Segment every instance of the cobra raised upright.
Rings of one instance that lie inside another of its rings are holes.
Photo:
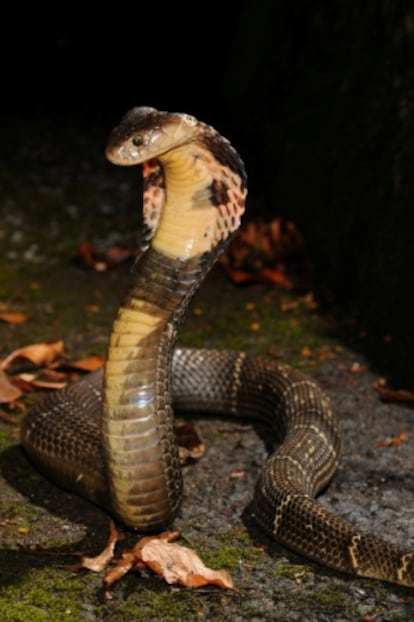
[[[111,134],[106,151],[109,160],[120,165],[143,164],[144,186],[143,206],[144,238],[143,252],[132,273],[130,285],[113,324],[105,370],[96,372],[39,402],[23,421],[21,436],[23,446],[36,465],[53,481],[101,505],[129,527],[141,531],[157,531],[171,524],[178,510],[182,491],[182,479],[173,426],[173,410],[259,419],[270,424],[282,443],[263,467],[254,495],[253,510],[257,522],[270,536],[295,551],[333,569],[414,587],[414,554],[364,532],[323,508],[314,498],[336,470],[340,446],[340,430],[328,398],[308,377],[283,364],[238,352],[175,348],[176,340],[188,303],[240,224],[246,197],[246,172],[237,151],[215,129],[186,114],[162,112],[150,107],[137,107],[128,112]]]

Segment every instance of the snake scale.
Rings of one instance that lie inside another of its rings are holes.
[[[191,298],[239,226],[247,195],[244,165],[235,149],[215,129],[187,114],[161,112],[148,106],[130,109],[110,135],[106,151],[107,159],[118,165],[142,164],[144,181],[143,206],[143,252],[131,272],[131,282],[113,324],[105,367],[53,394],[35,405],[22,424],[21,439],[28,456],[48,478],[106,508],[128,527],[144,532],[160,530],[171,524],[178,511],[182,492],[182,477],[175,439],[173,410],[258,419],[270,425],[281,444],[264,465],[256,486],[252,505],[254,518],[263,530],[281,544],[321,564],[340,571],[414,587],[414,553],[360,530],[321,506],[314,497],[327,485],[337,466],[340,447],[340,430],[328,397],[304,374],[276,361],[239,352],[180,348],[175,343]]]

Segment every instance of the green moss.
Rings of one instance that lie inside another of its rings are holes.
[[[263,555],[262,551],[253,546],[249,534],[243,531],[234,531],[234,530],[220,535],[220,542],[212,549],[210,542],[203,536],[203,532],[200,533],[200,538],[196,541],[192,541],[190,545],[202,559],[203,563],[212,568],[217,569],[224,569],[232,573],[236,572],[241,564],[251,565],[258,562]]]
[[[282,563],[273,568],[273,573],[276,578],[286,578],[294,580],[300,580],[301,582],[305,581],[313,576],[313,573],[310,567],[305,565],[291,564]]]
[[[8,518],[23,517],[33,517],[33,508],[29,506],[25,502],[20,503],[16,502],[8,505],[7,508],[7,512]]]
[[[210,282],[206,288],[202,287],[195,297],[180,336],[180,343],[187,346],[198,347],[215,347],[223,349],[245,350],[255,354],[275,356],[275,352],[285,362],[311,372],[318,371],[318,351],[331,343],[328,333],[328,320],[305,305],[297,304],[297,296],[287,293],[279,295],[270,287],[265,287],[261,290],[237,288],[221,277],[217,281],[216,287],[222,286],[221,296],[226,299],[226,303],[218,308],[211,306],[211,298],[214,294],[214,286]],[[303,348],[310,349],[316,356],[307,358],[302,355]],[[293,302],[293,311],[284,311],[283,306],[289,302]]]
[[[30,557],[33,569],[25,570],[23,581],[21,562],[22,557],[11,551],[3,553],[2,582],[5,586],[0,588],[0,618],[2,622],[32,622],[99,619],[110,619],[114,622],[132,619],[136,622],[152,620],[162,620],[166,622],[183,622],[196,617],[196,611],[200,608],[197,596],[184,590],[174,592],[157,577],[141,578],[132,574],[124,577],[120,583],[114,585],[112,601],[103,600],[102,585],[103,574],[84,573],[74,575],[68,568],[61,568],[49,558],[40,556]]]
[[[140,590],[140,595],[137,603],[137,599],[131,599],[131,602],[125,602],[119,609],[119,602],[108,605],[106,609],[111,612],[110,617],[111,621],[116,622],[122,622],[129,619],[138,622],[145,622],[148,620],[161,620],[164,622],[185,622],[190,619],[195,619],[195,607],[191,602],[191,598],[183,591],[173,592],[169,589],[162,588],[159,581],[155,579],[148,582],[153,585],[153,590],[148,589],[148,586]]]
[[[204,551],[201,553],[204,563],[209,566],[218,569],[225,569],[229,571],[235,571],[241,563],[257,561],[260,557],[260,554],[252,548],[243,548],[245,547],[226,545],[214,551]]]
[[[16,558],[10,554],[8,567],[5,569],[7,586],[0,588],[0,619],[4,622],[18,622],[52,620],[59,622],[63,620],[77,620],[82,619],[82,604],[89,592],[88,582],[85,576],[75,576],[67,571],[58,570],[51,565],[43,568],[35,568],[27,573],[24,582],[20,583],[19,576],[20,570],[17,566]],[[16,573],[15,577],[10,576],[12,568]]]
[[[11,427],[0,427],[0,451],[4,449],[10,445],[14,440],[12,432],[13,428]]]
[[[338,582],[334,581],[324,589],[321,589],[316,592],[313,597],[316,602],[320,605],[321,609],[327,613],[333,613],[343,611],[348,601],[348,597],[344,589],[344,583],[339,581]]]

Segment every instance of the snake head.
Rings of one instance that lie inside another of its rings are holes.
[[[114,164],[121,165],[136,165],[160,156],[192,140],[198,135],[201,124],[196,118],[188,114],[163,112],[151,107],[142,106],[133,108],[126,113],[119,124],[111,132],[105,152],[107,159]]]

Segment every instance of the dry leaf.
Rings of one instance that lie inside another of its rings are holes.
[[[82,557],[80,564],[71,566],[71,569],[76,572],[82,568],[88,569],[94,572],[99,572],[106,568],[113,558],[116,544],[122,537],[115,524],[111,519],[110,524],[110,534],[105,549],[98,555],[94,557]]]
[[[4,312],[0,313],[0,320],[11,324],[18,324],[26,322],[28,320],[28,316],[26,313],[18,312]]]
[[[126,245],[119,244],[115,244],[108,249],[106,253],[102,252],[94,245],[87,242],[84,242],[78,245],[77,254],[77,259],[85,266],[99,272],[105,271],[108,269],[117,267],[120,264],[137,256],[139,251],[136,247],[130,248]]]
[[[116,265],[126,261],[135,256],[137,250],[127,248],[119,244],[115,244],[108,248],[106,255],[106,259],[110,267],[116,266]]]
[[[407,431],[402,431],[399,436],[392,438],[388,438],[378,442],[374,444],[374,447],[380,448],[381,447],[399,446],[400,445],[408,439],[409,435]]]
[[[79,360],[75,362],[72,362],[67,365],[71,368],[78,369],[84,371],[94,371],[98,369],[104,365],[105,361],[105,357],[95,356],[90,356]]]
[[[40,388],[59,389],[64,388],[68,383],[78,381],[82,375],[74,371],[62,371],[55,368],[43,368],[39,371],[33,372],[24,372],[14,375],[13,380],[16,385],[24,391],[29,391],[32,389]]]
[[[22,391],[13,384],[11,383],[2,369],[0,369],[0,403],[10,403],[16,401],[22,395]]]
[[[4,518],[6,519],[0,519],[0,526],[16,525],[17,524],[15,519],[10,519]]]
[[[330,346],[326,345],[321,347],[319,353],[318,357],[320,361],[333,360],[338,358],[338,349],[334,349]]]
[[[140,539],[133,548],[123,552],[120,559],[113,561],[115,547],[118,541],[123,537],[111,519],[110,524],[110,532],[106,546],[100,554],[94,557],[87,557],[82,555],[81,562],[70,566],[71,571],[77,572],[82,569],[86,569],[96,572],[100,572],[112,562],[113,566],[104,576],[105,597],[110,600],[112,596],[111,586],[131,570],[137,570],[148,568],[163,578],[168,583],[192,588],[196,588],[210,584],[227,589],[233,588],[233,582],[228,572],[224,570],[214,570],[206,567],[199,557],[192,549],[177,544],[173,541],[178,539],[181,535],[179,531],[165,532],[155,536],[147,536]],[[20,549],[32,554],[60,554],[41,549]],[[66,554],[81,556],[80,552],[65,553]]]
[[[106,266],[103,255],[94,245],[86,242],[78,244],[77,253],[77,257],[84,266],[100,271],[105,270]]]
[[[310,358],[313,356],[313,352],[311,348],[307,346],[304,346],[301,350],[300,355],[304,358]]]
[[[35,374],[23,373],[13,376],[13,384],[24,393],[29,393],[34,389],[33,382],[36,376]]]
[[[106,598],[112,598],[111,586],[131,570],[138,570],[146,567],[162,577],[168,583],[192,588],[196,588],[210,584],[229,589],[233,588],[233,583],[229,574],[224,570],[214,570],[205,566],[198,556],[192,549],[172,542],[181,536],[179,531],[165,532],[157,536],[147,536],[140,539],[133,548],[122,553],[122,558],[116,561],[114,567],[109,570],[104,579],[105,591]]]
[[[261,326],[259,322],[252,322],[249,327],[249,328],[252,332],[256,332],[260,330]]]
[[[379,393],[380,397],[383,401],[392,402],[414,402],[414,391],[401,389],[399,390],[395,390],[381,386],[377,385],[373,388]]]
[[[245,477],[246,475],[246,471],[234,471],[230,473],[230,478],[239,479],[241,479]]]
[[[85,306],[85,311],[87,311],[89,313],[98,313],[100,312],[100,308],[99,305],[93,304],[89,304]]]
[[[190,459],[196,460],[202,457],[205,452],[205,446],[198,435],[194,425],[190,422],[185,422],[183,423],[175,423],[175,429],[179,450],[179,456],[181,461],[184,462]]]
[[[214,584],[220,587],[230,589],[234,586],[230,574],[223,570],[213,570],[205,566],[196,553],[191,549],[175,543],[168,542],[164,540],[153,538],[144,545],[141,550],[141,558],[143,562],[157,574],[164,578],[167,583],[180,585],[191,588],[197,588],[209,584]]]
[[[140,569],[145,566],[141,560],[141,552],[142,548],[147,542],[153,538],[160,538],[169,541],[169,542],[180,537],[180,532],[177,531],[173,532],[166,532],[162,533],[157,536],[149,536],[143,537],[135,544],[134,548],[123,552],[121,558],[115,561],[113,568],[110,569],[105,576],[104,580],[105,590],[105,599],[112,599],[113,595],[111,589],[113,584],[118,581],[127,573],[131,570]]]
[[[288,311],[299,310],[303,309],[314,310],[318,308],[318,303],[315,299],[313,292],[310,292],[305,295],[295,299],[296,300],[282,300],[280,306],[281,311],[285,312]]]
[[[44,384],[46,386],[50,384],[50,388],[59,388],[59,385],[65,386],[69,383],[77,381],[81,378],[82,374],[75,370],[65,370],[66,365],[64,363],[62,367],[43,368],[37,373],[34,382],[33,381],[34,386],[40,386],[40,384]]]
[[[51,381],[38,379],[34,379],[31,383],[33,387],[41,389],[48,389],[57,390],[62,389],[67,386],[67,382],[63,381]]]
[[[287,290],[293,289],[293,284],[291,280],[280,270],[275,268],[268,268],[264,267],[259,271],[260,279],[264,282],[268,282],[279,286]]]
[[[64,342],[62,340],[54,342],[33,344],[22,348],[16,349],[1,362],[0,369],[5,369],[15,362],[22,359],[30,362],[38,366],[47,366],[53,363],[58,358],[64,356]]]
[[[367,367],[363,365],[362,365],[358,362],[354,362],[350,367],[350,372],[354,374],[362,374],[366,372],[367,371]]]
[[[304,243],[301,234],[293,223],[282,218],[278,217],[268,222],[260,218],[243,224],[225,254],[221,256],[220,263],[234,283],[270,283],[284,289],[291,289],[298,283],[308,278],[308,267],[304,249]]]
[[[104,579],[104,587],[105,585],[104,593],[105,599],[109,600],[113,598],[113,594],[111,588],[114,583],[118,581],[126,574],[132,569],[137,566],[137,562],[132,552],[127,552],[122,554],[122,559],[116,561],[114,567],[109,570]]]

